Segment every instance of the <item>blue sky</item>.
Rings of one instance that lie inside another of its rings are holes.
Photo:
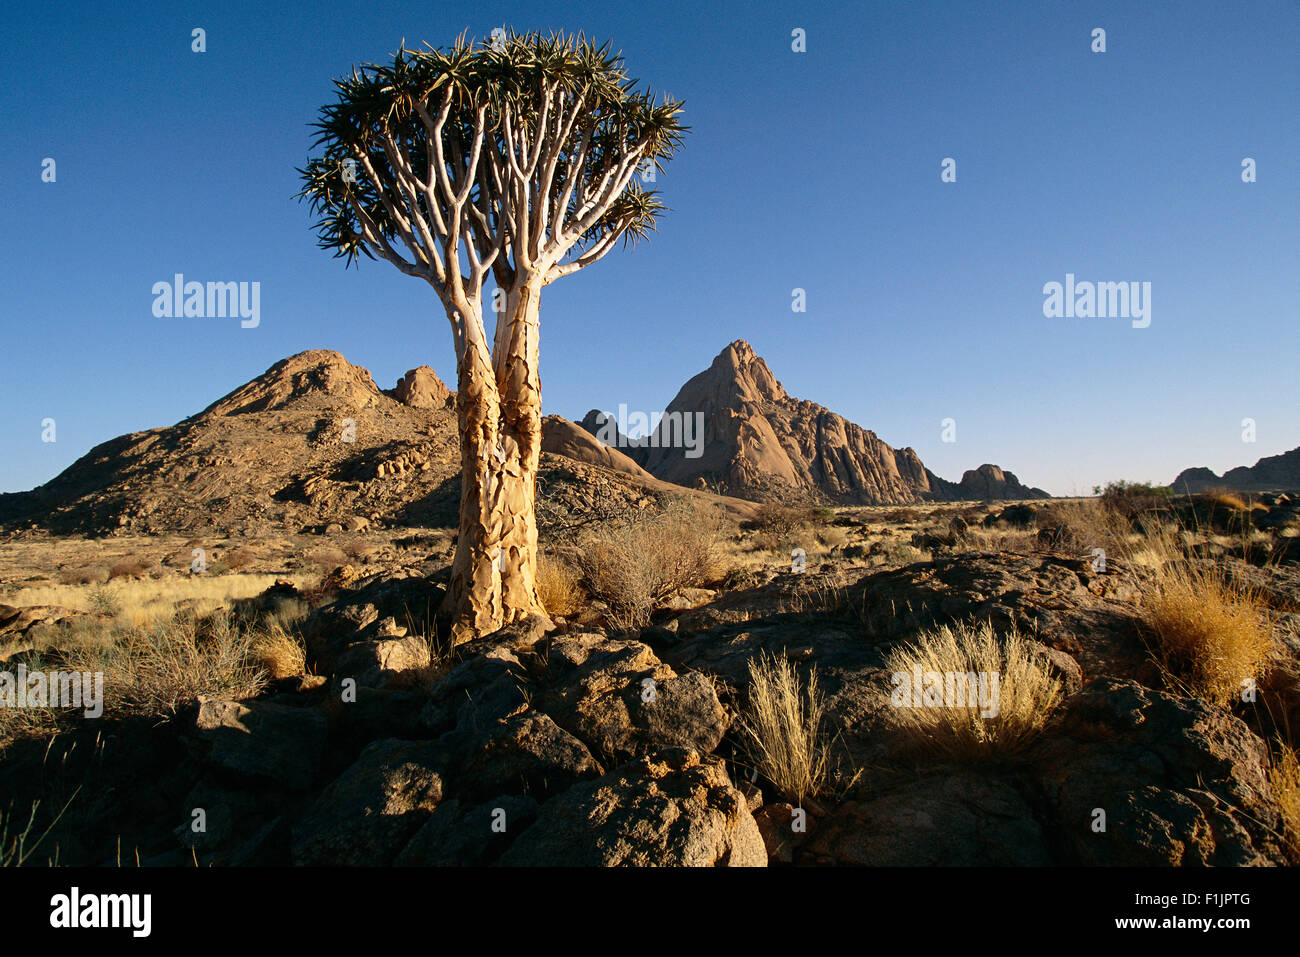
[[[455,385],[450,329],[432,290],[380,261],[349,270],[316,247],[309,210],[293,199],[317,109],[332,97],[331,78],[392,53],[400,41],[445,45],[464,29],[484,37],[494,28],[583,30],[622,49],[632,74],[685,100],[691,136],[658,184],[672,210],[650,242],[547,287],[541,308],[544,410],[579,419],[589,408],[659,410],[732,339],[747,338],[792,394],[824,404],[897,446],[913,446],[931,469],[948,478],[991,461],[1056,494],[1082,493],[1111,478],[1170,481],[1183,466],[1233,467],[1300,445],[1295,379],[1300,357],[1300,4],[1283,2],[887,2],[838,4],[440,3],[6,4],[0,12],[0,204],[7,227],[1,232],[0,490],[26,489],[49,479],[101,440],[183,419],[286,356],[310,348],[335,348],[390,388],[403,371],[426,362]],[[151,287],[179,272],[194,280],[261,282],[261,325],[244,330],[235,319],[155,319]],[[1151,282],[1151,326],[1135,330],[1127,320],[1044,318],[1042,286],[1070,273],[1080,280]],[[1241,182],[1242,158],[1255,158],[1258,182]],[[957,182],[940,182],[943,158],[957,160]],[[206,30],[207,52],[191,52],[192,28]],[[57,442],[41,442],[42,419],[56,419]],[[1106,53],[1090,51],[1093,28],[1106,29]],[[793,288],[806,289],[807,312],[791,312]],[[807,53],[791,51],[793,29],[806,30]],[[41,182],[43,158],[56,160],[56,182]],[[1242,442],[1242,419],[1255,419],[1257,442]],[[956,443],[941,441],[943,419],[956,420]]]

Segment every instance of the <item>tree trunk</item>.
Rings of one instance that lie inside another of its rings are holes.
[[[502,486],[499,453],[500,400],[486,344],[469,342],[458,359],[458,389],[456,399],[461,455],[461,486],[458,539],[449,586],[442,608],[451,620],[452,640],[455,644],[498,629],[504,621],[499,563],[500,531],[498,500]]]
[[[505,313],[499,321],[492,357],[483,342],[467,341],[458,360],[457,408],[461,456],[461,494],[457,548],[443,611],[451,619],[452,643],[460,643],[533,615],[547,616],[536,590],[537,537],[535,495],[541,440],[541,416],[538,333],[539,282],[531,282],[508,294]]]
[[[532,615],[547,616],[536,590],[537,538],[535,507],[537,473],[541,447],[541,397],[540,392],[538,323],[541,285],[537,280],[520,285],[507,296],[505,322],[494,348],[496,380],[501,400],[501,442],[504,452],[501,504],[502,592],[505,620],[512,623]]]

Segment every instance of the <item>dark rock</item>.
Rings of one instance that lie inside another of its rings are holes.
[[[1030,807],[1012,786],[984,773],[955,773],[917,778],[868,801],[847,803],[821,822],[807,847],[810,853],[842,864],[880,866],[1044,866],[1052,863],[1042,829],[1035,821]]]
[[[444,795],[442,769],[447,763],[447,755],[436,744],[386,739],[369,744],[355,763],[320,794],[293,829],[293,863],[311,866],[344,865],[388,865],[427,819]]]
[[[326,718],[317,710],[254,700],[239,702],[199,697],[195,726],[199,739],[211,743],[208,759],[213,765],[246,775],[269,779],[291,788],[301,789],[310,786],[319,764],[328,728]]]
[[[767,856],[763,841],[743,795],[732,786],[721,761],[702,762],[694,752],[674,752],[659,760],[643,757],[594,781],[581,783],[543,805],[535,823],[522,833],[501,857],[501,864],[543,866],[766,866]]]
[[[667,747],[687,747],[708,754],[718,746],[730,722],[710,682],[701,674],[678,675],[656,657],[648,645],[638,641],[622,641],[595,634],[575,634],[558,637],[551,643],[546,687],[537,704],[561,725],[591,746],[596,753],[616,759],[630,757]]]
[[[540,807],[535,799],[526,795],[501,795],[481,804],[468,806],[456,799],[444,800],[406,846],[396,860],[397,866],[483,866],[493,863],[514,838],[528,828],[536,819]]]
[[[1283,862],[1275,837],[1281,818],[1269,784],[1267,747],[1238,717],[1197,699],[1180,698],[1125,681],[1102,677],[1063,704],[1031,756],[1049,812],[1050,825],[1074,863],[1093,865],[1150,866],[1189,864],[1231,866]],[[1099,829],[1103,811],[1105,830]]]

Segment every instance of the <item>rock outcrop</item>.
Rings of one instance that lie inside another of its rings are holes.
[[[949,482],[926,470],[936,499],[958,501],[982,501],[1044,499],[1051,497],[1044,490],[1023,485],[1015,474],[991,464],[985,464],[976,469],[966,471],[958,483]]]
[[[283,409],[295,401],[309,395],[329,396],[340,404],[358,408],[365,408],[375,404],[382,394],[366,369],[351,364],[340,354],[331,350],[308,350],[278,362],[266,372],[213,403],[195,417],[201,419]]]
[[[398,401],[413,408],[440,409],[447,407],[454,395],[431,368],[425,364],[408,372],[398,382],[395,387],[389,394]]]
[[[708,369],[690,379],[669,404],[657,428],[647,436],[628,439],[606,413],[591,411],[582,421],[583,428],[613,445],[656,477],[685,487],[713,486],[756,501],[882,504],[940,500],[1048,497],[1044,491],[1024,487],[1015,476],[989,464],[967,473],[959,483],[946,482],[928,471],[912,448],[894,449],[875,434],[817,404],[790,396],[761,357],[742,339],[722,350]]]
[[[1176,493],[1195,493],[1211,489],[1220,489],[1244,492],[1276,492],[1300,490],[1300,447],[1277,455],[1261,458],[1251,467],[1242,466],[1231,469],[1220,476],[1208,468],[1201,467],[1185,469],[1169,486]]]
[[[653,476],[619,448],[600,442],[592,432],[557,415],[544,417],[542,424],[543,429],[542,450],[646,480],[653,480]]]

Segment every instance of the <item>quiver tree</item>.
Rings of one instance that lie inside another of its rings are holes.
[[[322,108],[315,145],[325,154],[300,170],[321,245],[352,264],[361,256],[383,259],[432,285],[450,320],[457,363],[457,404],[461,457],[459,537],[444,609],[458,641],[543,612],[535,586],[537,535],[534,506],[541,437],[539,361],[539,304],[542,287],[602,259],[618,242],[633,243],[653,230],[663,205],[641,184],[673,154],[682,138],[682,102],[640,91],[624,71],[622,57],[579,36],[512,35],[489,44],[466,43],[463,35],[449,51],[399,49],[390,65],[367,65],[336,81],[337,101]],[[484,323],[485,280],[494,282],[495,333],[489,343]]]

